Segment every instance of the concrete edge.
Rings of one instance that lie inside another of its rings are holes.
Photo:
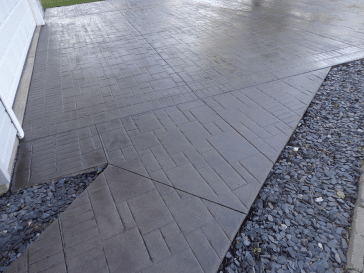
[[[1,185],[0,186],[0,197],[10,189],[9,185],[11,184],[3,184]]]
[[[104,170],[108,167],[109,163],[107,162],[102,162],[98,165],[90,167],[77,171],[72,172],[59,176],[45,180],[41,180],[36,184],[28,184],[21,187],[13,188],[13,184],[10,185],[10,189],[12,193],[16,192],[20,190],[26,189],[26,188],[35,186],[47,183],[56,182],[61,179],[66,177],[70,177],[85,173],[87,173],[95,171],[99,168],[101,168]]]
[[[35,57],[41,26],[37,26],[34,32],[31,44],[28,53],[27,58],[22,74],[17,91],[13,106],[13,110],[21,125],[23,122],[28,95],[29,89],[33,71]]]
[[[29,49],[27,57],[18,87],[16,95],[13,106],[13,110],[21,126],[22,125],[25,113],[25,109],[26,107],[29,89],[32,76],[36,52],[41,26],[37,26],[34,32],[32,40]],[[8,167],[8,173],[12,176],[14,165],[15,167],[15,161],[17,153],[17,148],[19,144],[19,139],[20,138],[16,137],[13,148],[9,166]],[[9,186],[5,187],[0,187],[0,194],[6,192],[9,188]]]
[[[350,239],[349,246],[347,254],[347,268],[350,273],[364,273],[364,163],[361,167],[362,174],[359,179],[359,188],[358,197],[354,211],[353,221],[352,223]]]
[[[260,192],[264,184],[269,177],[271,171],[281,155],[281,154],[289,142],[292,136],[298,127],[300,122],[304,116],[316,95],[330,71],[331,71],[332,67],[330,66],[331,67],[326,67],[303,73],[301,75],[312,73],[313,74],[320,79],[320,84],[319,86],[313,94],[313,95],[310,102],[306,107],[304,111],[292,132],[290,136],[283,147],[283,148],[274,161],[272,166],[270,169],[270,171],[264,180],[262,184],[260,184],[260,188],[258,192],[257,192],[253,202],[250,207],[245,217],[241,222],[234,234],[234,236],[225,252],[225,254],[220,260],[220,264],[222,263],[228,250],[229,250],[231,245],[234,241],[242,225],[244,225],[248,218],[251,211],[252,206]],[[215,273],[219,273],[219,269],[218,267]],[[293,77],[299,75],[292,75],[294,76],[286,77],[287,78]],[[356,272],[348,272],[351,273],[358,273]]]

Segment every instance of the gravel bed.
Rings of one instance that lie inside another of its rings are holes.
[[[11,263],[25,251],[35,240],[73,201],[80,194],[94,181],[102,170],[101,168],[93,172],[82,174],[76,176],[63,178],[56,182],[46,183],[38,185],[12,193],[10,191],[0,197],[0,272],[5,271]]]
[[[360,169],[364,156],[364,61],[360,60],[332,68],[270,173],[253,205],[249,214],[236,236],[220,267],[219,272],[307,272],[342,272],[346,266],[346,256],[350,234],[350,226],[357,197]]]

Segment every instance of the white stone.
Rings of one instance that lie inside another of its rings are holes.
[[[339,198],[344,198],[345,196],[344,192],[340,191],[339,192],[338,190],[337,195]]]
[[[321,197],[319,197],[314,200],[317,202],[322,202],[323,200],[323,198]]]
[[[321,249],[323,249],[323,247],[321,243],[318,243],[318,247]]]
[[[293,150],[295,152],[296,152],[300,149],[298,147],[294,147]]]

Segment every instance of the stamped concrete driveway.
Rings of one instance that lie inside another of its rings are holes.
[[[33,272],[42,270],[53,272],[215,272],[270,170],[331,66],[364,57],[364,5],[361,0],[345,1],[284,0],[228,1],[184,0],[166,1],[112,0],[46,10],[46,25],[41,30],[24,122],[25,137],[20,146],[12,190],[80,172],[109,163],[106,170],[37,241],[13,265],[9,272]]]

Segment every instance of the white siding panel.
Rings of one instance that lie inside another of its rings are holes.
[[[1,25],[14,9],[16,6],[21,0],[11,0],[13,1],[5,0],[0,0],[0,7],[1,5],[0,14],[0,25]]]
[[[9,183],[10,179],[8,171],[13,148],[16,138],[16,129],[4,107],[3,103],[11,110],[15,97],[18,86],[26,59],[27,54],[36,25],[31,8],[27,0],[0,0],[0,95],[4,102],[0,102],[0,184]]]
[[[26,1],[23,0],[17,1],[19,3],[15,6],[14,6],[10,13],[7,9],[4,17],[5,19],[0,26],[0,60],[5,54],[5,50],[9,45],[11,41],[11,38],[16,34],[16,30],[20,23],[23,16],[26,12],[28,7],[26,5]],[[5,2],[5,4],[7,4],[12,1],[4,0],[0,0],[0,2]]]
[[[1,78],[0,93],[5,103],[11,108],[15,98],[15,97],[20,78],[34,30],[36,26],[32,13],[27,0],[17,0],[17,6],[12,6],[13,10],[6,13],[7,17],[0,27],[0,76]],[[5,0],[5,4],[12,1]],[[4,2],[4,0],[0,0],[0,2]]]
[[[0,151],[1,151],[0,155],[0,159],[1,165],[5,167],[9,166],[11,156],[13,147],[16,137],[16,130],[5,110],[1,102],[0,105]],[[3,173],[7,172],[7,169],[2,171],[5,172]]]

